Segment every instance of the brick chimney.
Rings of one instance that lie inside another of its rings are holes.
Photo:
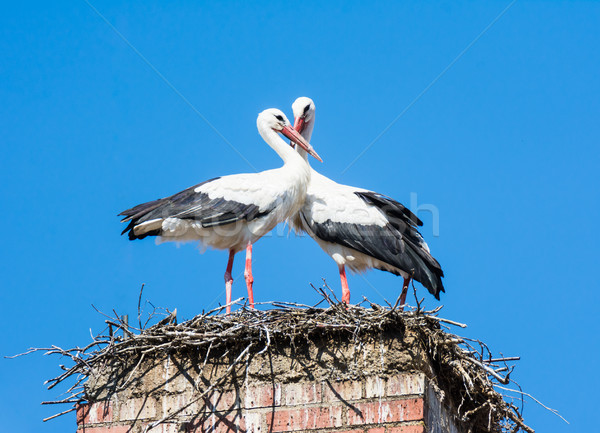
[[[306,431],[357,433],[388,433],[461,432],[452,415],[444,406],[438,393],[422,372],[399,372],[387,377],[370,376],[359,380],[330,381],[304,380],[294,383],[267,383],[251,380],[236,389],[213,393],[209,399],[192,403],[194,393],[184,376],[177,373],[173,364],[164,366],[164,377],[172,378],[159,390],[154,388],[156,383],[149,383],[148,395],[121,397],[117,394],[106,400],[80,405],[77,412],[78,433],[122,433],[143,431],[153,421],[157,421],[172,411],[184,408],[178,416],[150,430],[152,432],[176,433],[272,432]],[[149,397],[153,392],[161,395]]]
[[[110,335],[96,338],[96,343],[104,345],[83,362],[76,358],[77,365],[68,374],[78,372],[88,378],[77,408],[77,433],[226,433],[275,433],[295,431],[333,433],[468,433],[532,430],[524,424],[515,407],[506,403],[494,389],[494,380],[505,380],[493,369],[504,370],[490,354],[474,350],[460,338],[443,330],[439,318],[423,312],[403,312],[371,304],[370,308],[332,304],[329,309],[287,308],[267,311],[241,310],[231,315],[202,315],[181,324],[164,321],[139,333],[126,330],[123,338]]]

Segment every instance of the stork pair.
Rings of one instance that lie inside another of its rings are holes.
[[[409,210],[389,197],[370,191],[339,184],[320,174],[309,166],[308,155],[321,159],[309,143],[315,123],[315,105],[311,99],[303,97],[297,99],[292,106],[295,120],[293,129],[284,114],[278,109],[268,109],[259,114],[257,124],[260,135],[278,154],[285,164],[280,168],[251,174],[240,174],[221,177],[200,183],[172,196],[141,204],[120,214],[126,217],[121,222],[130,222],[123,232],[128,232],[131,240],[160,235],[160,241],[199,241],[205,246],[229,250],[229,258],[225,274],[227,312],[230,312],[233,260],[236,253],[246,249],[245,275],[249,304],[253,307],[252,245],[276,226],[287,219],[296,232],[307,232],[338,265],[342,288],[342,300],[349,304],[350,294],[345,272],[346,266],[357,273],[373,267],[403,276],[404,280],[400,303],[404,304],[409,281],[413,278],[422,283],[438,300],[440,291],[444,291],[441,279],[443,272],[416,228],[423,223]],[[282,139],[279,134],[288,138],[295,150]]]

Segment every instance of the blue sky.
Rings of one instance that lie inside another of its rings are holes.
[[[428,205],[439,211],[439,233],[434,233],[434,216],[422,210],[424,236],[446,272],[443,316],[470,325],[463,335],[480,338],[502,354],[523,357],[512,377],[526,390],[570,420],[570,426],[529,400],[525,408],[526,421],[538,431],[591,431],[596,427],[594,390],[600,385],[595,364],[600,352],[597,333],[599,238],[596,228],[600,215],[598,184],[600,89],[600,4],[592,2],[493,1],[485,2],[268,2],[180,2],[175,5],[136,1],[123,5],[99,0],[88,2],[16,2],[3,4],[0,22],[0,108],[3,249],[0,253],[0,304],[5,308],[1,355],[18,353],[32,346],[84,346],[104,322],[91,306],[135,316],[140,284],[146,283],[144,298],[189,318],[223,300],[223,275],[228,253],[210,250],[201,256],[195,246],[156,245],[150,240],[131,242],[122,236],[117,213],[133,205],[173,193],[211,177],[253,170],[244,158],[260,171],[281,165],[277,155],[261,141],[254,125],[257,113],[268,107],[279,107],[291,117],[290,103],[298,96],[311,96],[317,104],[317,121],[312,143],[326,163],[312,163],[320,172],[338,181],[383,192],[407,204]],[[318,297],[308,285],[325,279],[340,294],[336,265],[313,241],[279,231],[254,246],[255,299],[315,303]],[[58,408],[38,405],[57,396],[41,383],[58,372],[59,359],[31,356],[15,360],[0,359],[0,414],[7,432],[73,432],[76,418],[72,414],[44,424],[40,421]],[[349,278],[353,301],[395,299],[401,288],[401,278],[375,271]],[[234,264],[233,298],[245,295],[242,255]],[[431,308],[440,304],[421,287],[419,291]]]

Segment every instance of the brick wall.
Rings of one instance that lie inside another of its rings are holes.
[[[155,392],[134,396],[129,394],[122,399],[117,392],[105,400],[79,406],[77,413],[78,433],[135,433],[145,431],[151,422],[161,419],[170,413],[176,413],[171,420],[150,430],[154,432],[174,433],[269,432],[307,431],[357,433],[363,432],[370,433],[458,433],[462,431],[454,421],[451,413],[445,409],[439,394],[423,373],[404,372],[385,377],[373,376],[360,379],[336,381],[328,380],[306,380],[290,383],[247,381],[238,387],[213,393],[208,397],[199,400],[191,390],[179,389],[175,392]],[[164,384],[172,390],[174,384]]]

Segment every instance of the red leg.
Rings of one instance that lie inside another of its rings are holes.
[[[250,307],[254,309],[253,289],[253,285],[254,279],[253,281],[252,266],[252,246],[251,242],[248,242],[246,250],[246,259],[245,270],[244,274],[245,276],[248,293],[248,298]]]
[[[409,277],[410,278],[405,278],[403,284],[403,288],[400,297],[400,308],[402,312],[404,309],[403,305],[405,304],[406,300],[407,293],[411,278]]]
[[[233,281],[232,274],[231,275],[235,252],[231,249],[229,252],[229,257],[227,266],[226,271],[224,276],[226,288],[226,305],[231,303],[231,290]],[[231,306],[227,305],[226,310],[228,315],[231,311]]]
[[[342,302],[349,304],[350,300],[350,292],[347,280],[345,270],[345,266],[340,264],[339,268],[342,290]]]

